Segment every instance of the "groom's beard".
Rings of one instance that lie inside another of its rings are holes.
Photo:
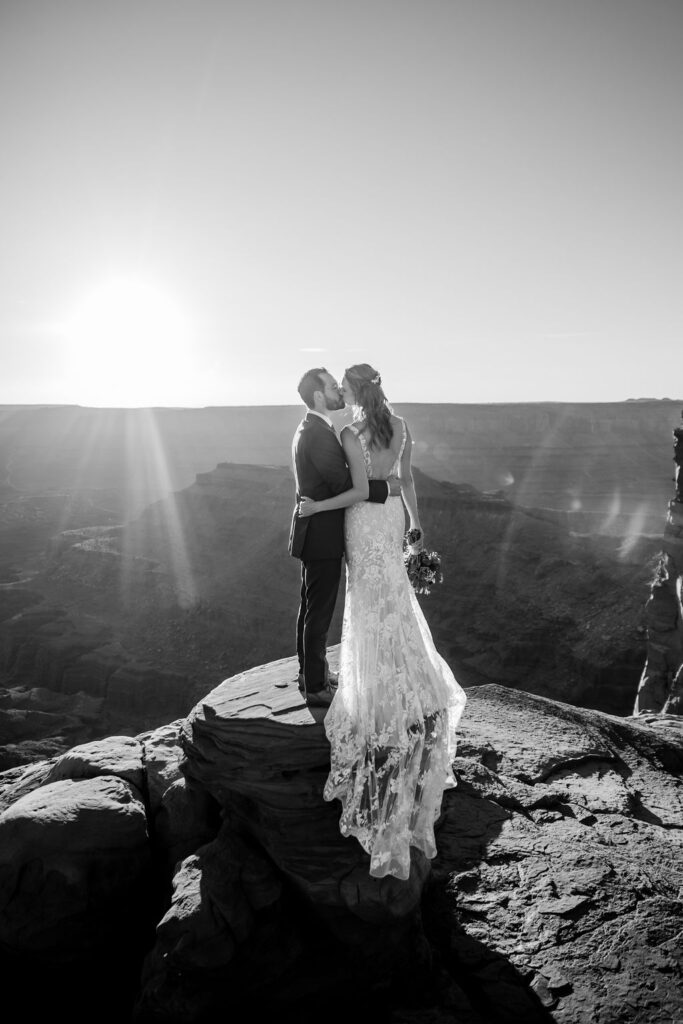
[[[345,402],[343,396],[339,395],[336,400],[332,400],[326,396],[326,409],[329,411],[338,411],[345,408]]]

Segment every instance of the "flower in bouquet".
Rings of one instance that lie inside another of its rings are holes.
[[[406,546],[404,553],[404,562],[410,583],[417,594],[429,594],[433,585],[443,581],[440,555],[434,550],[429,551],[425,549],[416,550],[415,546],[422,536],[421,531],[412,529],[405,536]]]

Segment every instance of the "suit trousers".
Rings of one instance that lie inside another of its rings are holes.
[[[323,689],[328,677],[328,666],[326,654],[328,634],[334,610],[341,577],[342,559],[338,557],[333,559],[319,559],[302,561],[301,599],[297,622],[297,650],[300,668],[307,692],[315,692]]]

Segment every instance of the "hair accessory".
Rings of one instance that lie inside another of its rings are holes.
[[[377,375],[370,380],[370,383],[374,385],[381,385],[381,377],[379,373]]]

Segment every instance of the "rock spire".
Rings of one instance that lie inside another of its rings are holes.
[[[645,610],[647,629],[647,657],[635,700],[634,714],[657,713],[683,715],[683,612],[682,599],[683,577],[683,424],[674,429],[675,494],[669,503],[661,553]]]

